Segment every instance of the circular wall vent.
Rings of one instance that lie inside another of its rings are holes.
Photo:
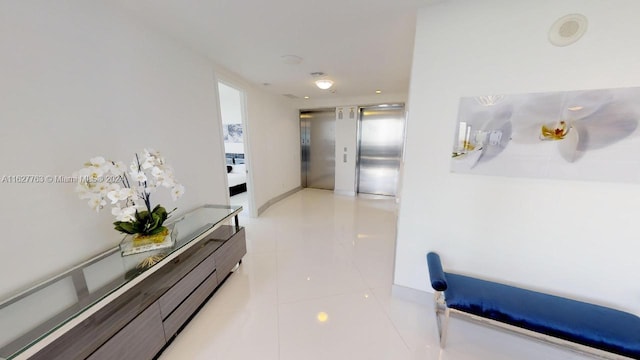
[[[587,19],[584,15],[578,14],[571,14],[562,17],[555,21],[549,31],[549,40],[553,45],[560,46],[566,46],[574,43],[580,39],[584,35],[587,30]]]

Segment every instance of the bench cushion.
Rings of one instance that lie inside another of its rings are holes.
[[[634,358],[640,358],[640,318],[631,314],[605,307],[492,282],[456,274],[446,273],[446,283],[445,300],[448,307],[548,335]]]

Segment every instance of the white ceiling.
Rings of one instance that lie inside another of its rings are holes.
[[[386,93],[408,93],[417,8],[427,0],[134,0],[111,0],[117,5],[139,18],[209,57],[214,61],[251,82],[258,84],[270,83],[265,88],[277,94],[291,94],[300,98],[309,95],[312,99],[372,95],[377,88]],[[310,72],[323,71],[334,83],[333,92],[316,89]],[[304,59],[299,65],[284,64],[282,55],[296,55]]]

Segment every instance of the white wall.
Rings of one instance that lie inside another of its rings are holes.
[[[334,191],[339,194],[355,196],[356,192],[355,180],[356,176],[357,134],[358,110],[358,106],[352,104],[351,106],[336,107],[335,140],[335,180]]]
[[[640,3],[631,0],[601,1],[597,0],[535,1],[489,0],[485,1],[454,0],[423,8],[419,13],[410,91],[408,129],[396,259],[395,284],[422,290],[429,289],[424,255],[431,250],[439,251],[447,269],[506,281],[580,298],[589,299],[640,313],[640,287],[638,283],[640,243],[637,227],[640,211],[636,199],[640,198],[640,188],[635,184],[588,182],[450,174],[450,157],[459,97],[487,94],[511,94],[636,86],[640,83],[640,72],[634,71],[640,63],[640,27],[636,18],[640,10]],[[547,31],[556,19],[569,13],[582,13],[589,18],[588,32],[578,43],[567,47],[555,47],[547,41]]]
[[[3,104],[0,108],[0,168],[2,175],[70,175],[92,156],[98,155],[129,162],[136,151],[149,147],[159,150],[174,168],[177,179],[186,186],[185,196],[174,204],[166,192],[152,196],[152,201],[178,207],[178,212],[183,212],[205,203],[224,203],[226,199],[225,176],[213,70],[209,61],[150,31],[98,2],[75,0],[61,2],[8,0],[0,3],[0,92]],[[113,229],[109,208],[97,215],[74,192],[74,184],[2,184],[0,188],[0,217],[2,221],[0,276],[0,299],[5,296],[117,244],[122,236]]]
[[[242,95],[240,91],[223,83],[218,83],[219,102],[221,118],[223,126],[227,124],[242,124],[242,114],[243,104]],[[245,154],[244,146],[244,142],[235,142],[225,141],[224,143],[225,153]]]
[[[221,67],[216,67],[216,75],[219,80],[245,93],[245,104],[247,116],[244,132],[244,141],[245,151],[248,155],[247,160],[249,186],[253,192],[256,210],[271,200],[300,186],[300,135],[298,111],[290,100],[281,95],[272,94]]]
[[[218,83],[218,88],[220,100],[220,108],[222,124],[242,124],[242,103],[241,94],[238,89],[236,89],[223,83]]]

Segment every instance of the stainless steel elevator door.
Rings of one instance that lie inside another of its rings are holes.
[[[404,138],[404,105],[368,106],[360,109],[359,133],[358,172],[358,192],[362,193],[395,196],[397,192],[397,188]]]
[[[321,189],[333,190],[335,186],[335,109],[319,109],[321,110],[300,111],[301,131],[302,171],[302,186],[307,187]]]

